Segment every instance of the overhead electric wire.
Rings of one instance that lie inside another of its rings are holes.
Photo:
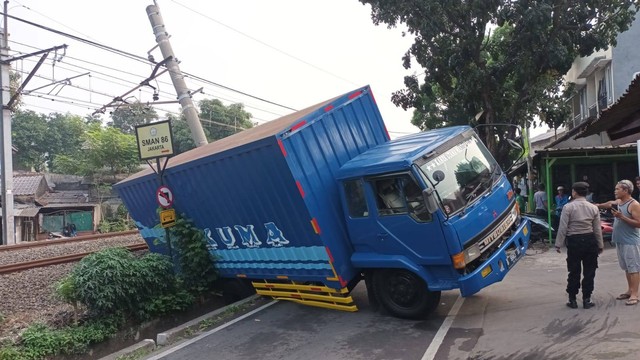
[[[21,7],[33,12],[53,22],[73,31],[77,33],[95,41],[97,41],[97,40],[88,35],[81,32],[68,26],[68,25],[62,23],[44,14],[25,5],[20,3],[21,2],[14,0],[10,0],[13,2],[17,4]]]
[[[114,68],[67,55],[64,56],[66,58],[101,67],[111,70],[134,76],[141,78],[144,78],[144,76],[126,71],[121,69]],[[272,114],[281,117],[283,114],[264,109],[244,102],[239,99],[231,99],[224,97],[226,96],[214,95],[220,99],[225,100],[231,103],[242,103],[245,107]],[[116,76],[97,71],[93,69],[81,66],[65,61],[63,63],[88,71],[94,72],[106,76],[123,81],[128,82],[133,85],[139,85],[139,83],[132,81],[116,77]],[[10,42],[38,50],[42,50],[39,48],[18,42],[10,40]],[[159,91],[164,93],[168,96],[175,97],[175,94],[163,91]],[[173,86],[171,83],[159,80],[160,83],[169,86]],[[206,79],[194,79],[204,83],[208,83]],[[27,58],[23,60],[37,62],[36,60]],[[207,93],[212,93],[212,91],[205,89]],[[64,69],[61,65],[57,67]],[[18,53],[25,54],[25,53],[17,51]],[[69,69],[65,70],[74,71]],[[52,62],[54,60],[48,60]],[[238,91],[230,90],[234,92]]]
[[[119,55],[147,64],[154,64],[147,59],[141,56],[133,54],[123,50],[118,49],[70,34],[43,25],[37,24],[27,20],[7,14],[1,11],[0,14],[5,15],[10,18],[38,28],[44,30],[63,36],[68,37],[72,39],[113,53]],[[182,71],[182,74],[203,81],[212,85],[220,87],[264,102],[294,111],[298,111],[296,109],[268,100],[232,88],[203,78],[184,71]]]
[[[92,104],[97,106],[97,108],[89,108],[95,110],[101,108],[103,104],[98,104],[88,101],[68,97],[57,94],[47,94],[35,92],[33,93],[39,94],[35,97],[39,97],[47,100],[58,101],[64,103],[69,103],[69,101],[56,100],[50,97],[57,97],[68,100],[74,100],[81,102]],[[69,86],[75,88],[79,90],[85,91],[109,98],[110,99],[116,98],[116,96],[106,93],[100,92],[77,85],[69,84],[64,84],[64,86]],[[157,107],[150,103],[146,103],[138,99],[142,105],[146,105],[153,108],[166,112],[174,114],[179,116],[180,113],[172,111]],[[210,119],[201,118],[201,121],[221,125],[226,125]],[[41,75],[35,75],[35,77],[52,82],[54,80]],[[271,121],[252,116],[252,120],[260,121],[264,122]],[[16,70],[16,72],[21,73],[28,73],[24,71]],[[32,94],[30,93],[26,93],[23,95],[29,96]],[[50,98],[45,98],[46,95]]]
[[[261,44],[284,55],[311,67],[315,68],[315,69],[330,75],[336,78],[356,86],[359,86],[353,82],[349,80],[324,69],[300,58],[290,54],[282,50],[263,41],[245,33],[215,19],[198,11],[187,6],[175,0],[171,1],[181,6],[188,10],[197,14],[226,28],[241,35]]]

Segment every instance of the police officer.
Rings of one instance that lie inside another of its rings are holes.
[[[556,251],[560,253],[563,246],[567,246],[567,258],[568,278],[566,291],[569,296],[569,301],[566,305],[574,309],[578,307],[576,299],[579,290],[582,284],[583,307],[587,309],[596,306],[591,300],[591,296],[594,289],[594,280],[596,271],[598,254],[602,253],[604,247],[601,229],[599,211],[597,206],[586,201],[586,196],[590,185],[585,182],[575,182],[572,187],[572,201],[564,206],[562,210],[555,246]],[[580,283],[581,267],[583,276],[582,283]]]

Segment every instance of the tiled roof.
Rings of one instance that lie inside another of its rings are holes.
[[[14,175],[13,182],[13,189],[14,195],[18,196],[23,195],[35,195],[42,180],[43,180],[44,176],[39,174],[32,175]]]

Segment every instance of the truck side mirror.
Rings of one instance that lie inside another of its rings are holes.
[[[518,150],[519,151],[524,151],[524,149],[522,145],[518,142],[514,140],[510,139],[507,139],[508,144],[514,149]]]
[[[438,208],[437,201],[434,195],[434,190],[430,188],[422,190],[422,193],[426,208],[429,213],[432,214],[436,212]]]

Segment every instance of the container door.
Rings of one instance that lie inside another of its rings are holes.
[[[376,206],[374,215],[376,219],[376,237],[378,245],[384,253],[402,255],[406,256],[419,264],[450,264],[450,256],[443,233],[440,221],[426,210],[422,194],[422,190],[413,177],[408,173],[397,174],[395,175],[368,179],[374,194]]]

